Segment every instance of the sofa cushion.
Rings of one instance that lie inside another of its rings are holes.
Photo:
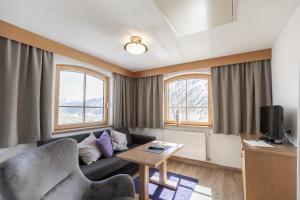
[[[84,163],[89,165],[90,164],[93,162],[97,161],[101,156],[101,152],[97,146],[96,143],[96,138],[91,132],[90,136],[89,136],[83,140],[83,141],[78,144],[79,156],[83,161]]]
[[[132,145],[133,143],[132,135],[130,133],[129,129],[126,127],[122,127],[120,128],[113,128],[113,130],[126,134],[127,140],[127,145],[128,147]]]
[[[108,175],[129,164],[129,162],[118,158],[116,157],[112,157],[110,158],[102,158],[95,162],[89,165],[81,165],[80,167],[83,173],[88,179],[93,180],[98,180]]]
[[[111,157],[113,155],[113,151],[111,138],[108,132],[107,131],[103,131],[105,132],[96,140],[96,143],[102,154],[106,157]]]
[[[113,148],[114,151],[123,151],[128,150],[127,143],[127,138],[125,134],[114,130],[112,130],[110,131],[112,140]]]

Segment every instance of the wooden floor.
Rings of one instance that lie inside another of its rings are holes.
[[[190,200],[243,200],[243,196],[242,177],[241,173],[228,169],[219,168],[203,167],[171,160],[172,161],[168,161],[168,171],[180,174],[198,179],[199,183],[197,187]],[[135,198],[138,199],[138,194]]]

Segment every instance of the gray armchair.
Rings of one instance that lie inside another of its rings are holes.
[[[34,149],[7,160],[0,164],[0,200],[87,200],[134,200],[134,185],[131,177],[127,175],[117,175],[105,180],[96,182],[89,181],[82,173],[78,164],[78,157],[77,142],[72,139],[66,139],[53,142],[48,144]]]

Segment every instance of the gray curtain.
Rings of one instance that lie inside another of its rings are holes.
[[[135,79],[124,76],[118,74],[114,74],[113,103],[113,123],[114,127],[135,127],[136,125],[136,88]]]
[[[113,96],[114,102],[113,104],[114,108],[113,117],[113,121],[114,127],[129,127],[152,128],[160,128],[162,125],[162,115],[163,87],[163,76],[161,75],[141,78],[131,78],[117,74],[114,74],[114,87]]]
[[[239,135],[241,133],[252,133],[259,132],[259,125],[260,121],[259,117],[260,113],[260,106],[267,105],[272,105],[272,91],[271,68],[271,60],[262,60],[260,61],[251,62],[215,67],[211,69],[213,105],[213,111],[214,123],[213,125],[214,133],[219,133]]]
[[[0,148],[7,147],[22,143],[30,143],[35,142],[40,139],[45,139],[51,137],[52,117],[52,90],[53,68],[53,54],[49,52],[8,39],[0,37]]]
[[[162,104],[163,100],[163,75],[157,75],[159,76],[154,76],[135,79],[137,87],[137,98],[136,102],[137,108],[136,112],[137,114],[137,118],[136,126],[144,128],[158,128],[162,127],[163,120],[162,115],[163,117],[163,111],[162,113],[163,108]]]

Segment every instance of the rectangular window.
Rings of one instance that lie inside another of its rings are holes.
[[[108,78],[97,72],[79,67],[57,65],[56,89],[55,122],[55,130],[69,129],[76,128],[99,126],[108,124],[108,108],[107,106]]]
[[[210,75],[206,74],[191,74],[185,75],[178,76],[165,80],[165,100],[164,119],[166,125],[184,125],[207,126],[212,125],[211,103],[210,80]]]

